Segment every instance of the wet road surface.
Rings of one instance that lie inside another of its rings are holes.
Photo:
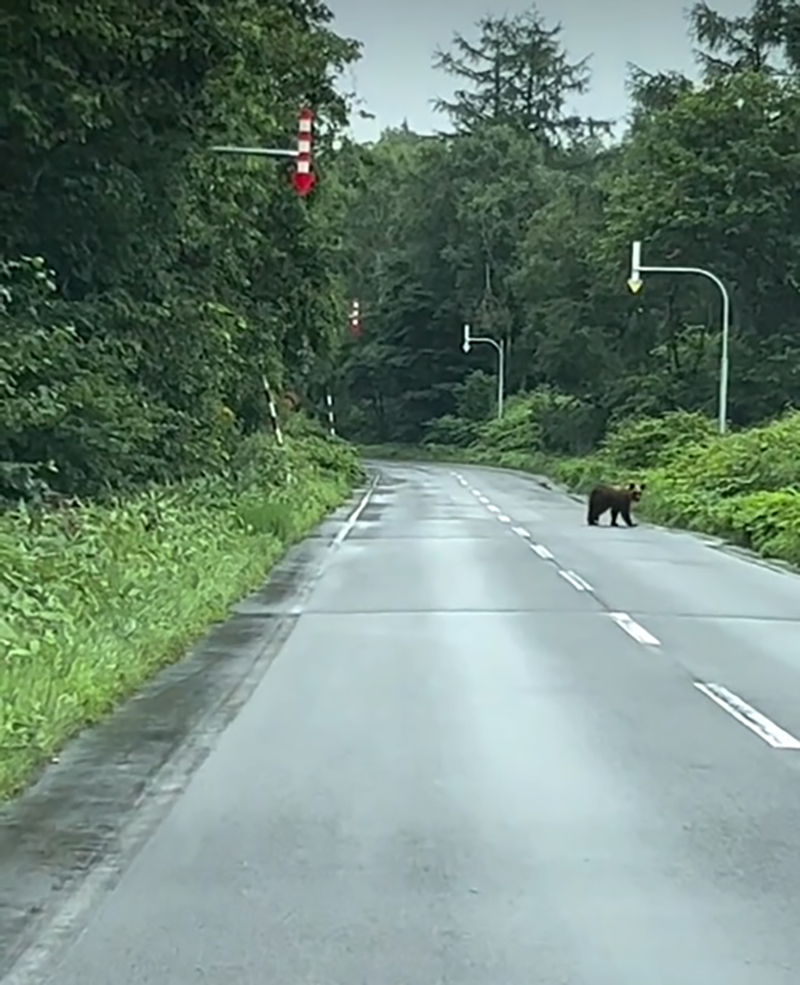
[[[263,985],[550,985],[796,985],[800,971],[800,579],[710,547],[694,536],[651,528],[587,528],[584,505],[523,476],[469,467],[389,465],[354,525],[336,527],[336,545],[306,561],[292,591],[277,598],[267,590],[241,606],[240,620],[292,620],[199,766],[173,792],[168,807],[148,816],[156,785],[133,814],[149,822],[112,888],[85,881],[61,916],[62,935],[47,933],[3,984],[114,985]]]

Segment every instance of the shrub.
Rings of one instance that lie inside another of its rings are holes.
[[[725,500],[716,507],[716,516],[719,533],[734,536],[736,540],[764,555],[773,556],[795,563],[800,563],[800,492],[793,489],[762,491]]]
[[[705,445],[713,440],[716,434],[714,423],[702,414],[677,411],[658,417],[647,417],[618,424],[608,434],[603,441],[601,447],[607,458],[622,469],[642,469],[655,467],[670,460],[688,443]]]
[[[794,411],[783,418],[765,425],[725,436],[703,446],[691,445],[676,455],[673,463],[676,469],[687,476],[697,487],[725,497],[764,490],[776,491],[786,487],[800,486],[800,413]]]
[[[229,473],[168,487],[154,487],[130,498],[45,514],[37,531],[22,511],[0,515],[0,797],[11,793],[76,730],[96,720],[165,663],[177,657],[210,622],[224,617],[228,606],[262,581],[266,571],[288,545],[303,535],[346,496],[359,469],[354,448],[314,438],[289,441],[283,450],[264,434],[245,441]]]
[[[527,396],[517,396],[511,398],[505,406],[503,418],[490,420],[479,426],[475,445],[479,450],[497,453],[506,452],[516,452],[530,455],[542,451],[542,428],[535,415],[531,398]]]
[[[496,409],[497,389],[497,379],[481,370],[475,370],[468,375],[462,384],[457,385],[454,389],[458,417],[475,423],[487,420]]]
[[[477,426],[474,421],[469,420],[453,415],[445,415],[430,422],[426,427],[423,445],[446,445],[465,448],[475,441],[478,431]]]
[[[533,415],[540,426],[542,446],[547,452],[559,455],[575,455],[584,454],[596,444],[602,434],[604,414],[592,405],[574,396],[561,393],[544,386],[533,392],[529,399]]]

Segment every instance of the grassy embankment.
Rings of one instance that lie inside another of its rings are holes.
[[[305,536],[331,509],[343,503],[363,474],[355,448],[315,437],[289,438],[283,452],[268,438],[256,437],[243,444],[230,476],[152,491],[113,505],[89,506],[71,513],[47,515],[40,531],[33,531],[23,513],[0,516],[0,771],[0,800],[13,794],[79,729],[98,720],[168,662],[174,661],[213,622],[225,616],[230,606],[263,581],[266,573],[291,544]]]
[[[718,436],[714,423],[700,415],[678,412],[659,418],[648,418],[611,430],[593,453],[579,457],[559,455],[547,448],[546,435],[535,418],[536,403],[520,398],[510,402],[506,419],[455,429],[462,437],[462,446],[427,444],[419,448],[388,446],[363,446],[364,457],[442,461],[494,465],[547,475],[576,492],[585,492],[597,481],[613,482],[646,481],[647,490],[638,513],[652,522],[715,535],[765,556],[800,566],[800,413],[794,412],[762,426]]]

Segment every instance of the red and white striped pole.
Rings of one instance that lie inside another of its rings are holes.
[[[279,446],[284,444],[283,436],[275,402],[269,383],[266,377],[262,375],[262,382],[266,398],[267,398],[269,413],[274,435]]]
[[[293,185],[298,195],[305,198],[312,190],[315,183],[315,177],[311,169],[311,162],[313,115],[311,109],[305,108],[300,111],[298,130],[296,169],[293,178]]]
[[[361,336],[360,307],[359,300],[353,299],[350,315],[350,331],[352,336],[356,338]]]
[[[330,436],[335,438],[336,434],[332,394],[329,391],[326,395],[326,404],[329,432]]]

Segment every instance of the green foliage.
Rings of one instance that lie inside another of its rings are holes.
[[[602,443],[602,451],[608,459],[623,468],[635,469],[650,468],[669,461],[689,444],[704,446],[717,434],[714,422],[701,414],[677,411],[655,418],[649,417],[615,425],[607,434]]]
[[[532,454],[542,449],[542,428],[536,416],[532,398],[514,397],[505,406],[503,418],[490,420],[481,425],[478,430],[477,445],[483,450],[498,453],[510,452]]]
[[[603,432],[603,415],[597,408],[575,396],[557,392],[544,385],[530,395],[530,407],[541,432],[541,449],[550,454],[580,454],[593,447]]]
[[[126,499],[47,513],[38,530],[32,530],[24,513],[7,513],[0,521],[0,796],[9,794],[73,732],[101,716],[163,664],[174,658],[212,621],[223,617],[229,605],[262,581],[266,571],[288,545],[297,540],[345,497],[361,470],[355,449],[311,438],[289,441],[284,454],[260,435],[240,449],[236,474],[154,489]]]
[[[424,433],[424,455],[547,471],[571,487],[584,491],[597,482],[647,481],[641,512],[654,520],[721,534],[769,554],[800,564],[800,464],[800,307],[800,156],[800,54],[796,0],[754,0],[749,12],[729,18],[698,1],[688,15],[702,70],[699,83],[675,71],[631,70],[631,126],[615,141],[599,141],[589,126],[564,127],[558,95],[588,84],[588,72],[566,61],[557,28],[547,26],[533,7],[525,15],[482,18],[471,39],[456,34],[452,50],[437,53],[437,64],[462,84],[453,101],[439,103],[459,134],[424,139],[405,130],[388,134],[359,158],[363,169],[392,163],[391,178],[352,196],[349,256],[365,276],[355,289],[375,313],[363,342],[348,346],[345,378],[354,381],[346,420],[357,421],[360,441],[380,441],[387,453],[409,455]],[[721,279],[733,303],[727,436],[716,434],[722,331],[719,287],[701,275],[647,275],[640,295],[626,291],[631,242],[642,240],[644,265],[702,269]],[[504,420],[496,421],[486,402],[497,365],[494,348],[478,344],[465,356],[459,349],[462,324],[505,344],[508,401]],[[549,87],[557,100],[539,103],[540,114],[526,112],[525,95]]]
[[[528,393],[544,388],[585,405],[584,419],[543,440],[567,454],[584,453],[606,425],[678,411],[716,417],[721,339],[721,301],[718,287],[700,275],[646,275],[642,293],[632,297],[625,287],[632,240],[643,241],[643,263],[709,269],[730,289],[733,314],[728,415],[733,426],[749,427],[800,404],[800,351],[797,294],[800,283],[800,159],[796,153],[800,100],[794,0],[755,0],[750,14],[729,19],[698,3],[689,15],[704,71],[697,84],[675,72],[632,69],[632,125],[616,140],[598,139],[599,130],[565,118],[560,101],[574,84],[589,85],[586,68],[569,64],[559,32],[532,8],[525,14],[482,18],[471,37],[456,35],[452,50],[438,53],[437,64],[460,83],[455,99],[439,104],[459,133],[429,137],[394,130],[347,162],[346,175],[362,175],[363,184],[351,183],[350,230],[346,250],[350,289],[367,312],[364,338],[346,346],[344,432],[362,440],[419,442],[429,421],[448,415],[478,419],[460,404],[461,389],[475,369],[494,377],[497,353],[486,344],[461,353],[461,326],[467,321],[477,334],[506,342],[508,393]],[[528,114],[525,94],[548,92]]]
[[[761,491],[718,504],[715,515],[718,532],[733,537],[762,555],[783,559],[797,565],[800,561],[800,493],[795,488],[777,491]]]
[[[488,419],[496,408],[497,392],[497,381],[488,374],[481,370],[476,370],[468,374],[463,383],[455,386],[456,410],[457,416],[473,422],[480,422]]]
[[[262,375],[276,392],[290,385],[306,399],[321,377],[330,377],[329,360],[341,337],[346,301],[338,267],[338,245],[346,223],[345,194],[336,181],[321,181],[309,202],[301,202],[290,188],[288,164],[212,154],[216,142],[292,146],[300,104],[314,107],[320,171],[347,116],[347,102],[333,87],[332,77],[359,54],[357,44],[330,31],[331,12],[316,0],[296,0],[288,6],[236,0],[210,6],[197,0],[179,6],[109,0],[17,5],[7,11],[0,71],[0,142],[3,160],[0,225],[0,461],[54,462],[57,489],[90,497],[223,469],[240,436],[269,426]]]
[[[441,445],[465,448],[472,444],[476,438],[478,430],[476,423],[471,420],[462,418],[455,415],[445,415],[429,423],[423,441],[423,445]]]
[[[555,144],[565,139],[570,140],[582,131],[609,127],[596,121],[584,121],[565,112],[564,107],[569,96],[586,92],[589,79],[587,59],[571,64],[561,44],[561,25],[548,29],[535,7],[514,16],[485,16],[476,24],[481,36],[475,43],[458,34],[454,35],[451,51],[436,50],[435,66],[471,85],[471,90],[459,89],[453,102],[437,99],[436,106],[448,114],[458,132],[471,132],[487,123],[506,123],[532,135],[543,144]]]

